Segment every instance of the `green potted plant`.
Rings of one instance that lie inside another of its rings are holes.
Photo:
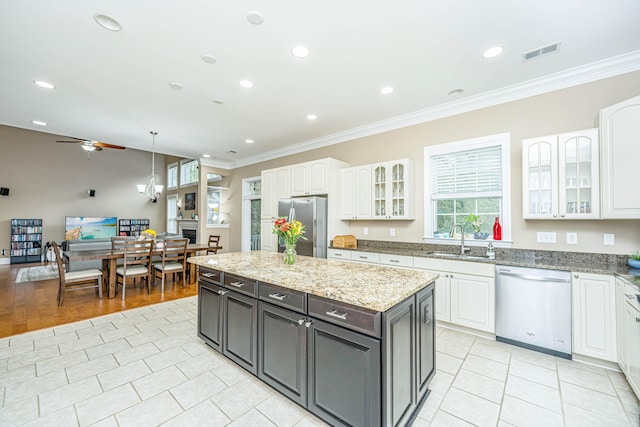
[[[635,268],[640,269],[640,251],[636,250],[629,254],[629,256],[628,265],[633,268]]]
[[[482,221],[478,215],[474,213],[470,213],[466,218],[465,216],[465,221],[473,227],[474,231],[474,239],[486,239],[490,233],[486,232],[482,232],[481,229]]]

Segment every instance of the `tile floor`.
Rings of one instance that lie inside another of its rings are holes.
[[[283,397],[205,345],[196,335],[197,297],[190,297],[6,338],[0,340],[0,426],[86,426],[202,426],[325,426],[323,422]],[[416,419],[415,426],[529,426],[640,426],[640,407],[624,377],[619,373],[580,363],[564,360],[451,330],[438,328],[437,345],[437,373],[431,384],[432,393]]]

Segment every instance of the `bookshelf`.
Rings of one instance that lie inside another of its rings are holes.
[[[11,219],[11,241],[10,260],[11,264],[41,262],[42,252],[42,219]]]
[[[118,236],[135,236],[140,234],[141,232],[150,228],[150,219],[119,219],[118,224]]]

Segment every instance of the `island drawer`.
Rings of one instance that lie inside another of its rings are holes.
[[[306,314],[307,302],[305,293],[265,283],[259,281],[258,291],[259,295],[259,299],[276,305],[288,308],[301,313]]]
[[[200,280],[211,283],[222,285],[222,277],[223,275],[221,271],[205,268],[199,266],[199,276]]]
[[[367,335],[379,338],[381,337],[381,316],[379,312],[313,295],[308,295],[308,315],[353,330],[363,333]]]
[[[250,296],[257,297],[257,281],[239,276],[227,273],[223,274],[224,282],[224,286],[237,292],[245,294]]]

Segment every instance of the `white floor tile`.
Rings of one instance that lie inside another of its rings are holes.
[[[128,383],[124,385],[100,394],[92,398],[90,398],[76,404],[77,415],[81,425],[88,425],[109,417],[130,407],[140,402],[141,400],[131,385]]]
[[[169,392],[163,392],[139,403],[115,415],[120,427],[128,427],[153,426],[158,425],[182,413],[182,409]]]
[[[439,351],[436,351],[436,365],[438,369],[453,375],[457,374],[464,360]]]
[[[251,381],[248,378],[227,388],[211,398],[211,399],[225,414],[230,420],[235,420],[255,406],[267,399],[270,395]]]
[[[160,351],[156,346],[151,343],[147,343],[134,347],[128,348],[124,350],[113,353],[116,359],[120,365],[124,365],[147,357],[159,353]]]
[[[39,418],[24,425],[24,427],[40,427],[63,426],[76,426],[78,423],[77,417],[74,408],[70,406]]]
[[[130,325],[120,328],[116,328],[105,332],[101,332],[100,335],[105,342],[113,341],[122,338],[126,338],[131,336],[136,335],[141,333],[139,329],[137,329],[134,325]]]
[[[616,420],[621,422],[627,420],[623,406],[618,398],[570,383],[561,382],[561,390],[563,403],[579,407],[595,413],[603,415],[615,421]]]
[[[128,342],[124,339],[119,339],[111,342],[95,345],[95,346],[86,348],[85,351],[89,359],[93,360],[107,355],[124,351],[131,348]],[[95,336],[100,339],[99,335]]]
[[[43,393],[39,395],[40,415],[43,416],[97,395],[103,392],[96,377],[89,377],[89,378]]]
[[[9,385],[6,387],[5,394],[4,407],[26,399],[67,385],[68,383],[64,370],[59,370],[42,376],[31,378],[27,380]]]
[[[558,384],[557,371],[549,369],[543,367],[518,360],[513,358],[509,367],[509,374],[535,382],[549,387],[556,388],[560,387]]]
[[[445,395],[454,380],[455,376],[445,372],[437,370],[435,375],[430,384],[428,388],[432,391],[440,394]]]
[[[285,427],[294,426],[305,418],[308,412],[286,398],[278,394],[274,394],[263,402],[256,406],[257,410],[278,427]]]
[[[469,354],[466,358],[462,366],[462,368],[494,379],[500,381],[504,382],[506,378],[508,369],[508,365],[488,359],[471,354]]]
[[[14,426],[21,425],[34,420],[38,418],[38,400],[37,396],[34,396],[25,400],[6,406],[0,410],[0,426]]]
[[[511,346],[510,345],[487,339],[476,338],[469,352],[469,353],[489,359],[501,363],[508,364],[511,357]]]
[[[112,354],[100,358],[92,360],[72,366],[66,368],[67,377],[70,383],[72,383],[82,379],[118,368],[119,366]]]
[[[199,376],[170,389],[171,393],[178,402],[184,409],[188,409],[208,399],[218,393],[227,388],[227,385],[210,372],[207,372]]]
[[[106,391],[127,383],[136,380],[152,373],[151,369],[141,360],[139,360],[129,364],[116,368],[98,375],[98,379],[103,389]]]
[[[558,367],[558,374],[560,381],[562,381],[574,384],[597,391],[615,396],[616,392],[610,379],[604,370],[602,370],[602,374],[593,373],[588,371],[576,368],[575,365],[570,365],[560,364]]]
[[[36,377],[35,363],[33,364],[14,369],[0,372],[0,388],[34,378]]]
[[[253,427],[257,426],[266,427],[277,427],[271,421],[258,411],[255,409],[251,409],[246,413],[242,415],[237,419],[228,425],[230,427]]]
[[[474,372],[463,369],[462,368],[454,380],[452,386],[456,388],[493,402],[499,404],[501,403],[504,390],[505,384],[502,382]]]
[[[512,359],[518,360],[524,362],[546,368],[552,370],[556,370],[557,361],[562,359],[547,354],[530,350],[515,346],[512,346]]]
[[[134,381],[132,383],[138,393],[143,400],[145,400],[154,395],[167,391],[172,388],[187,381],[188,379],[176,366],[171,366],[165,369],[148,375]]]
[[[207,399],[203,402],[181,413],[175,417],[160,425],[163,427],[174,427],[197,426],[226,426],[231,421],[224,414],[212,401]]]
[[[563,427],[563,418],[561,414],[545,409],[533,404],[505,394],[503,401],[500,418],[506,422],[520,427],[532,427],[536,426],[545,427]]]
[[[225,363],[225,360],[223,356],[211,349],[211,350],[190,358],[181,362],[176,365],[187,377],[194,378]]]
[[[605,426],[610,427],[623,427],[630,425],[622,419],[617,420],[603,415],[601,415],[573,405],[565,404],[564,407],[566,427],[601,427]]]
[[[418,415],[418,417],[424,420],[429,421],[433,420],[435,415],[439,409],[442,402],[444,396],[432,391],[429,395],[427,399],[424,403]]]
[[[157,339],[162,338],[166,336],[163,332],[156,328],[150,329],[144,332],[141,332],[135,335],[128,336],[126,339],[132,347],[134,347],[146,343],[151,342]]]
[[[542,407],[558,413],[562,413],[562,404],[559,390],[554,388],[545,386],[541,384],[515,376],[509,375],[506,384],[505,394],[512,396],[525,401]]]
[[[41,361],[36,363],[36,372],[38,376],[40,376],[57,370],[61,370],[65,368],[83,363],[88,360],[86,353],[83,351],[76,351],[78,352],[71,353]]]
[[[461,390],[452,387],[445,396],[441,406],[441,410],[480,427],[485,426],[496,426],[500,411],[500,405]]]
[[[144,358],[145,363],[155,372],[176,364],[190,358],[190,355],[180,347],[175,348],[169,349],[171,350],[161,351],[156,354]]]
[[[7,369],[10,370],[25,366],[59,356],[60,354],[57,344],[52,346],[33,351],[12,356],[8,358]]]
[[[433,427],[471,427],[475,425],[470,423],[469,423],[446,412],[439,410],[436,414],[430,426]]]
[[[74,341],[65,341],[58,344],[58,346],[62,355],[68,354],[98,346],[104,343],[100,335],[96,335],[83,338],[79,338]]]

